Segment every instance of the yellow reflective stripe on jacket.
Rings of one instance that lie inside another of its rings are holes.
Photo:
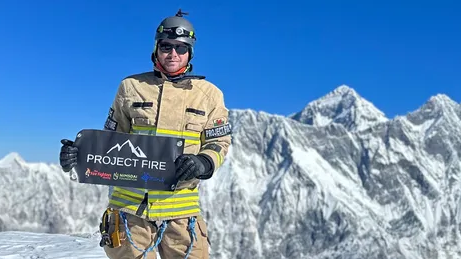
[[[136,212],[145,195],[143,190],[134,188],[119,187],[115,187],[113,192],[109,200],[109,204],[129,209]],[[145,215],[148,215],[146,210],[142,213]],[[135,191],[130,191],[130,190],[134,190]]]
[[[155,206],[156,207],[151,207],[148,214],[150,218],[159,217],[168,217],[186,215],[200,212],[199,203],[197,202],[192,205],[180,207],[177,205],[171,205],[174,207],[168,207],[168,205],[163,205],[159,207]]]
[[[158,218],[179,217],[193,214],[200,213],[199,200],[199,194],[198,187],[192,190],[188,189],[183,189],[175,191],[165,191],[147,190],[148,200],[147,206],[143,213],[150,218]],[[137,212],[138,208],[145,196],[146,190],[138,188],[118,187],[114,187],[114,191],[110,199],[109,203],[115,206],[125,208]],[[133,125],[129,133],[151,135],[158,136],[177,137],[185,139],[185,143],[200,144],[201,132],[194,132],[167,130],[149,126],[141,126]]]
[[[185,189],[174,191],[156,191],[152,190],[148,191],[148,205],[144,213],[145,216],[160,218],[187,215],[200,212],[199,201],[199,193],[198,188],[192,189],[194,190]],[[136,212],[144,197],[144,190],[136,188],[115,187],[111,197],[109,203],[119,207],[123,207]]]
[[[146,126],[139,126],[133,125],[130,133],[143,134],[159,136],[174,137],[184,138],[186,143],[195,144],[199,144],[201,143],[200,138],[200,133],[196,132],[178,131],[163,129],[157,129],[156,127]]]
[[[217,167],[221,166],[221,165],[223,162],[223,158],[221,154],[220,153],[213,150],[209,150],[212,151],[217,157],[218,164]]]
[[[149,191],[148,195],[150,207],[148,213],[149,217],[166,217],[186,215],[200,212],[199,201],[199,194],[198,187],[192,190],[188,189],[184,189],[172,192],[166,191]]]
[[[114,187],[114,193],[116,193],[118,192],[125,195],[132,197],[140,198],[141,200],[144,198],[145,194],[145,189],[136,188],[122,187],[116,187],[118,186]]]
[[[188,189],[184,189],[172,192],[168,191],[149,191],[148,196],[150,202],[162,203],[163,202],[175,202],[175,200],[182,201],[193,201],[198,200],[199,196],[199,193],[197,188],[192,190]]]
[[[138,205],[136,206],[131,205],[127,205],[121,202],[114,200],[111,199],[109,203],[109,205],[114,205],[118,207],[125,208],[133,211],[137,211],[138,207]],[[146,209],[143,213],[143,215],[148,215]]]

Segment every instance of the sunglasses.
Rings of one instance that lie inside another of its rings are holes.
[[[188,46],[187,46],[183,44],[178,44],[164,43],[160,43],[159,46],[159,50],[164,53],[171,53],[171,52],[173,49],[174,48],[176,52],[180,55],[183,55],[187,53],[189,49]]]

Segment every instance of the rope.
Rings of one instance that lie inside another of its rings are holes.
[[[126,234],[129,241],[134,248],[143,253],[143,258],[147,258],[147,253],[153,251],[160,243],[163,237],[163,234],[167,226],[167,222],[163,221],[160,227],[160,228],[157,240],[154,245],[151,246],[146,249],[141,249],[135,245],[132,239],[130,230],[129,230],[125,213],[120,211],[120,217],[122,217],[126,231]]]
[[[195,231],[195,226],[196,218],[194,217],[190,217],[189,220],[188,228],[190,232],[191,239],[191,243],[187,251],[185,258],[186,259],[188,258],[192,249],[194,241],[194,237],[197,242],[197,237]]]

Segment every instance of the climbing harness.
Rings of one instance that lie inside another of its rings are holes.
[[[169,221],[163,221],[160,227],[157,240],[154,244],[146,249],[142,249],[136,246],[133,241],[131,235],[131,233],[128,227],[128,223],[124,212],[120,212],[120,216],[122,219],[124,223],[126,234],[127,237],[132,246],[139,251],[143,253],[143,258],[147,258],[147,253],[153,251],[160,243],[163,237],[163,234],[167,226],[168,222]]]
[[[164,221],[163,220],[159,228],[153,221],[153,223],[158,230],[157,239],[154,244],[146,249],[142,249],[136,246],[132,238],[125,212],[115,210],[108,208],[103,214],[100,225],[100,229],[101,237],[100,246],[102,247],[107,245],[112,248],[120,247],[121,245],[119,225],[120,225],[120,219],[122,220],[124,225],[127,239],[134,248],[143,253],[143,258],[146,258],[148,253],[152,251],[157,248],[163,238],[163,235],[167,226],[170,221]],[[187,250],[186,255],[184,259],[188,258],[193,248],[194,240],[197,241],[197,236],[195,231],[196,217],[189,217],[188,226],[187,228],[190,234],[191,243]],[[109,224],[111,217],[115,217],[114,218],[115,227],[113,233],[109,233]]]
[[[126,218],[126,214],[124,212],[120,212],[120,217],[123,221],[125,227],[126,235],[131,245],[136,249],[142,253],[143,253],[143,258],[147,258],[147,253],[152,251],[156,248],[157,248],[163,238],[163,235],[167,226],[170,221],[162,221],[162,222],[159,228],[158,235],[156,242],[152,245],[146,249],[142,249],[135,245],[132,239],[131,234],[131,233],[128,227],[128,223]],[[188,258],[193,246],[194,236],[196,241],[197,239],[195,231],[195,226],[196,218],[194,217],[190,217],[189,220],[188,229],[190,233],[191,239],[191,244],[188,248],[185,258],[186,259]],[[156,223],[154,225],[157,227]]]

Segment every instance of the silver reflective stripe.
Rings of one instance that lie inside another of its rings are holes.
[[[139,202],[135,202],[131,201],[115,196],[114,197],[113,195],[112,200],[120,202],[124,204],[129,205],[138,206],[139,204]]]
[[[133,129],[132,132],[138,134],[154,135],[155,135],[156,131],[154,130],[137,130]]]
[[[144,197],[145,193],[145,191],[144,189],[140,189],[129,187],[116,187],[118,188],[113,191],[116,192],[126,195],[130,195],[124,192],[130,192],[134,193],[139,194],[139,195]]]

